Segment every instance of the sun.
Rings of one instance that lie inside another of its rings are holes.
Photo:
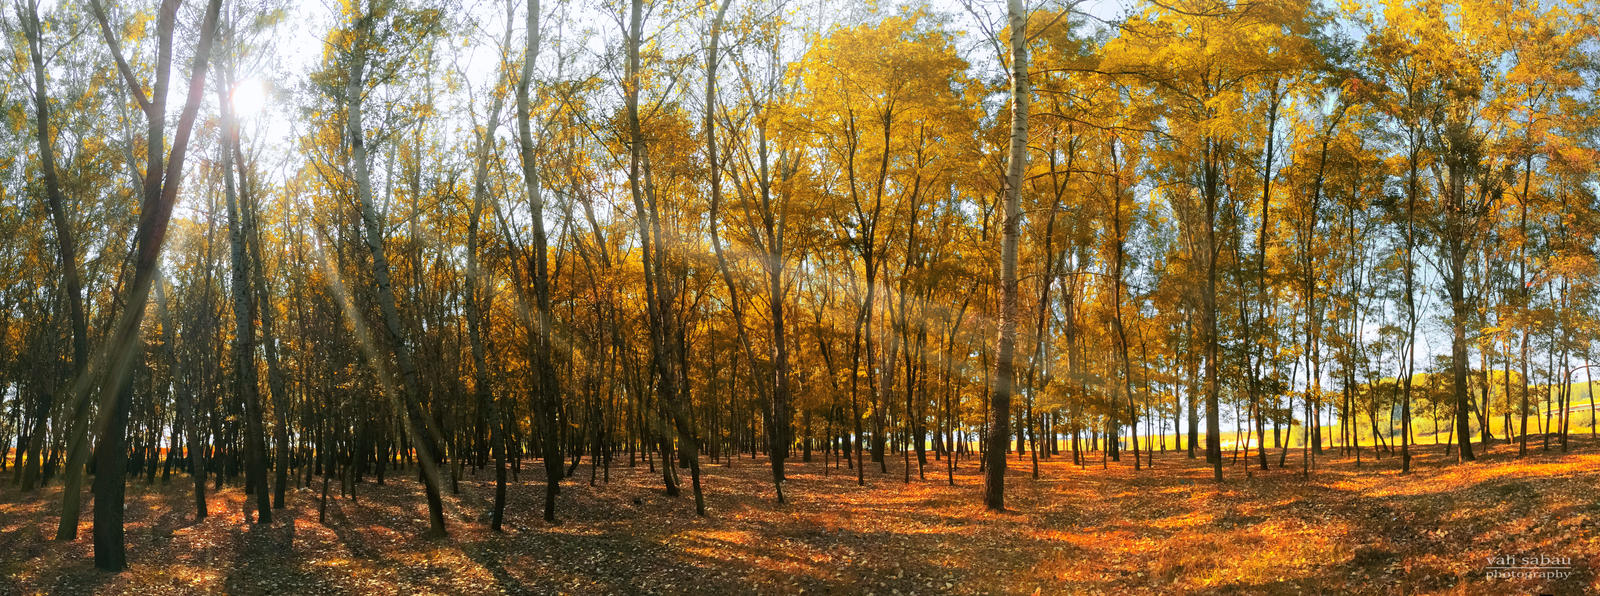
[[[266,107],[268,87],[264,81],[258,78],[251,77],[238,82],[234,86],[231,94],[232,106],[235,112],[242,118],[252,117],[261,113]]]

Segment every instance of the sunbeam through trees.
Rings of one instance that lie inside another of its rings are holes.
[[[1600,6],[1578,0],[914,0],[861,3],[841,0],[4,0],[0,15],[0,593],[565,593],[1578,592],[1600,590],[1592,485],[1600,479],[1593,369],[1600,330]]]

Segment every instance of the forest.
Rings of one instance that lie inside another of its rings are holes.
[[[0,15],[0,593],[1305,593],[1573,593],[1600,589],[1600,450],[1592,370],[1600,361],[1600,4],[1553,0],[5,0]]]

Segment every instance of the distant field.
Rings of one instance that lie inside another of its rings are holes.
[[[1600,422],[1600,406],[1594,405],[1586,382],[1573,384],[1572,391],[1568,435],[1589,435],[1596,433],[1595,422]],[[1413,412],[1413,436],[1417,444],[1441,444],[1452,440],[1451,419],[1436,420],[1431,417],[1432,411],[1425,403],[1418,403]],[[1521,420],[1515,408],[1520,406],[1520,396],[1516,397],[1510,422],[1511,433],[1507,431],[1503,416],[1495,416],[1490,422],[1490,430],[1496,444],[1502,444],[1508,436],[1516,436]],[[1141,426],[1140,445],[1160,450],[1164,439],[1167,449],[1173,449],[1178,440],[1171,432],[1149,436],[1149,430]],[[1536,436],[1542,432],[1543,413],[1536,410],[1543,405],[1538,394],[1530,395],[1531,410],[1528,419],[1528,434]],[[1371,432],[1371,424],[1364,412],[1357,424],[1357,436],[1362,447],[1370,447],[1376,443]],[[1232,449],[1241,441],[1241,434],[1233,430],[1233,422],[1225,416],[1221,435],[1224,449]],[[1337,420],[1329,421],[1324,412],[1324,444],[1337,444],[1340,440]],[[1304,439],[1301,426],[1297,424],[1286,432],[1292,448],[1300,446]],[[1475,415],[1471,420],[1474,444],[1481,438],[1481,428]],[[1384,435],[1384,443],[1399,440],[1399,424],[1395,422],[1392,435]],[[1266,428],[1266,443],[1269,448],[1275,448],[1272,428],[1269,424]],[[1380,414],[1378,423],[1381,431],[1389,432],[1387,414]],[[1549,423],[1553,426],[1559,423],[1559,416],[1552,416]],[[1252,448],[1260,444],[1253,436],[1249,441]],[[1204,429],[1202,420],[1200,440],[1204,441]],[[1596,379],[1596,390],[1600,393],[1600,379]],[[1497,402],[1493,409],[1500,410],[1502,405]],[[1591,421],[1591,410],[1594,410],[1595,421]],[[1444,417],[1444,409],[1441,405],[1440,414]],[[1187,442],[1187,433],[1181,439]]]

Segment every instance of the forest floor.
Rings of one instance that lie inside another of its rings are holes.
[[[975,460],[963,460],[949,487],[944,463],[930,459],[926,479],[905,484],[901,457],[889,457],[887,475],[870,461],[863,489],[851,469],[826,470],[820,460],[791,464],[785,505],[775,504],[765,459],[704,465],[708,518],[694,517],[692,496],[666,497],[647,467],[613,466],[610,483],[590,488],[587,461],[563,487],[554,526],[540,520],[543,492],[531,465],[511,487],[506,532],[495,535],[484,526],[494,487],[487,475],[463,478],[460,495],[446,495],[450,537],[426,540],[426,507],[413,471],[358,485],[356,500],[330,498],[327,524],[319,523],[317,492],[292,489],[286,510],[267,528],[243,524],[244,496],[236,485],[210,495],[210,518],[194,522],[191,481],[129,481],[127,519],[128,571],[108,575],[92,568],[88,498],[79,541],[51,542],[59,505],[58,486],[24,496],[0,473],[0,594],[191,594],[805,593],[1318,593],[1575,593],[1600,591],[1600,445],[1582,436],[1567,455],[1531,440],[1529,457],[1518,461],[1515,447],[1497,443],[1478,463],[1457,464],[1437,447],[1420,448],[1413,475],[1397,475],[1398,459],[1321,457],[1309,481],[1302,480],[1300,449],[1290,450],[1287,468],[1247,476],[1244,465],[1225,465],[1225,483],[1213,483],[1209,467],[1176,453],[1156,454],[1154,470],[1134,471],[1129,456],[1103,469],[1097,453],[1080,469],[1067,453],[1040,463],[1040,480],[1031,479],[1031,458],[1010,457],[1006,513],[986,512]],[[1496,578],[1496,556],[1515,558],[1511,565],[1555,566],[1557,578]]]

